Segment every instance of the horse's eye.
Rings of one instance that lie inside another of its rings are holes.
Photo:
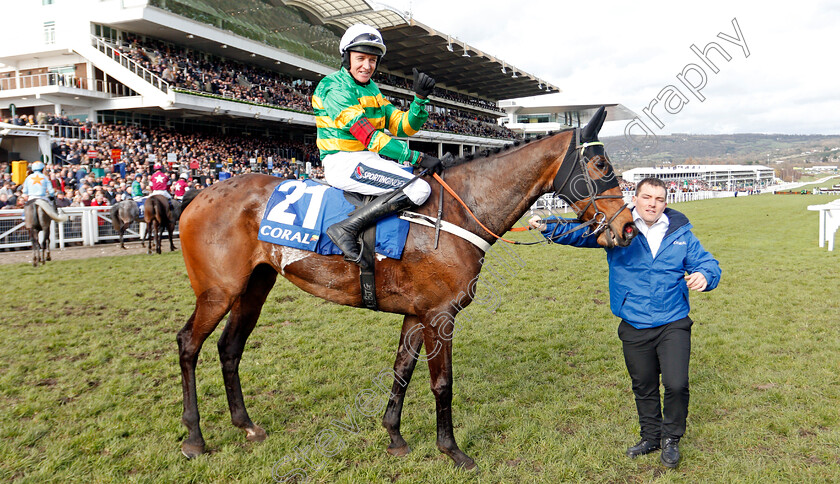
[[[599,159],[596,163],[596,168],[600,170],[605,170],[607,166],[606,161],[602,159]]]

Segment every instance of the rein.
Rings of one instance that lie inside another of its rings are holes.
[[[619,195],[598,195],[599,184],[604,191],[618,185],[614,177],[609,182],[595,181],[586,171],[586,158],[583,154],[586,148],[592,146],[604,146],[601,141],[581,143],[576,148],[571,144],[554,180],[555,194],[560,194],[572,179],[574,172],[574,165],[580,165],[581,175],[586,184],[587,196],[574,201],[567,195],[561,195],[569,201],[569,205],[580,200],[589,199],[585,207],[580,210],[576,210],[576,219],[558,220],[554,230],[555,233],[560,224],[579,223],[580,225],[566,232],[559,234],[552,233],[552,237],[565,235],[581,229],[586,229],[597,223],[597,227],[585,236],[598,234],[605,230],[611,235],[612,231],[610,225],[621,212],[627,207],[626,203],[608,219],[606,213],[600,210],[597,204],[597,200],[623,198]],[[433,172],[433,177],[467,212],[482,229],[498,240],[517,245],[533,245],[543,243],[545,241],[529,242],[522,242],[510,240],[495,234],[482,223],[451,187],[437,174]],[[595,215],[588,221],[584,222],[579,218],[591,206],[595,207]],[[563,168],[573,155],[572,165],[568,170],[562,182],[558,184]],[[530,230],[530,227],[516,227],[509,230],[514,232]],[[576,138],[579,138],[580,130],[576,129]]]

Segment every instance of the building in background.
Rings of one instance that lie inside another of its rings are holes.
[[[626,182],[636,183],[645,178],[652,177],[659,178],[674,187],[683,188],[701,187],[710,189],[733,190],[741,188],[761,188],[771,185],[774,180],[774,170],[765,166],[755,165],[676,165],[664,167],[641,167],[624,171],[621,175]]]

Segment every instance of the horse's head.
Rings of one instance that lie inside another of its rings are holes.
[[[606,118],[606,110],[602,105],[585,126],[574,134],[579,134],[579,139],[573,139],[562,165],[554,181],[554,191],[573,208],[581,221],[591,223],[589,230],[598,237],[598,243],[607,248],[629,245],[637,231],[631,213],[623,199],[619,185],[603,144],[598,139],[598,134]]]

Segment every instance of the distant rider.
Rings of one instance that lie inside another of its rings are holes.
[[[32,172],[25,180],[23,186],[22,193],[27,196],[29,201],[36,199],[45,199],[54,196],[56,192],[50,180],[42,173],[45,167],[44,163],[39,161],[32,164]]]
[[[169,176],[164,171],[162,165],[156,163],[153,168],[155,171],[150,178],[150,182],[152,191],[149,195],[163,195],[169,202],[170,209],[172,209],[172,196],[169,190]]]
[[[186,192],[189,188],[188,177],[187,173],[181,173],[178,180],[172,184],[172,189],[174,193],[174,198],[177,200],[182,200]]]

